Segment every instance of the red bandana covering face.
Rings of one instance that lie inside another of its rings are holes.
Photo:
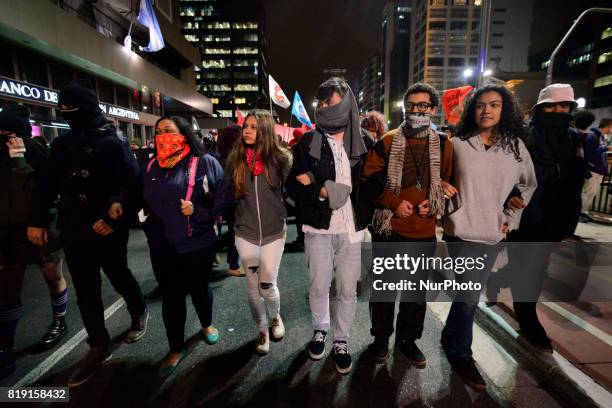
[[[189,154],[191,148],[187,144],[187,140],[185,136],[178,134],[167,133],[165,134],[159,134],[155,136],[155,141],[157,153],[156,158],[160,167],[167,169],[173,168],[179,162]]]
[[[255,158],[254,148],[246,148],[246,156],[247,166],[254,176],[257,176],[263,173],[264,169],[263,163],[261,160],[261,155],[259,155]]]

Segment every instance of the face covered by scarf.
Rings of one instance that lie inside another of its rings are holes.
[[[178,163],[189,154],[190,148],[187,143],[187,139],[185,136],[178,134],[169,133],[165,134],[159,134],[155,136],[156,151],[157,151],[156,159],[160,167],[166,169],[170,169],[175,167],[177,163]]]
[[[573,118],[572,114],[559,112],[535,112],[531,120],[527,145],[532,154],[532,158],[536,161],[543,164],[558,164],[566,162],[567,160],[576,155],[576,150],[568,130],[570,128]]]

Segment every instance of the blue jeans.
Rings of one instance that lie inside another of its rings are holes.
[[[471,347],[473,339],[473,325],[475,313],[479,301],[480,291],[476,291],[466,292],[462,292],[461,301],[453,301],[442,332],[442,337],[450,342],[452,356],[460,358],[468,358],[472,356],[472,352]],[[486,258],[484,261],[484,268],[480,271],[476,271],[466,272],[460,275],[456,274],[456,281],[477,281],[486,284],[487,279],[496,260],[499,249],[497,245],[490,245],[473,243],[469,243],[458,238],[444,235],[443,240],[452,244],[448,246],[449,253],[451,257],[456,258],[459,256],[468,257],[479,257],[486,254]],[[463,242],[469,245],[458,245]]]

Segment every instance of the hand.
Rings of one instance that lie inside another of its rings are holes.
[[[181,200],[181,210],[182,214],[186,216],[190,216],[193,214],[194,210],[193,203],[190,201],[186,201],[182,199]]]
[[[108,213],[109,217],[114,220],[117,220],[123,216],[123,209],[121,203],[115,202],[113,202],[110,207]]]
[[[322,198],[327,199],[328,197],[328,193],[327,189],[323,186],[324,187],[321,187],[319,196]]]
[[[508,223],[504,223],[502,227],[502,233],[506,234],[510,232],[509,224]]]
[[[48,242],[47,229],[43,228],[33,227],[27,227],[27,236],[30,242],[36,245],[42,245]]]
[[[26,152],[26,148],[24,144],[23,139],[19,137],[12,137],[5,143],[8,147],[9,151],[9,155],[11,158],[20,157],[24,157],[24,153]]]
[[[100,219],[93,224],[92,229],[98,234],[103,236],[107,236],[115,231],[102,219]]]
[[[445,195],[446,200],[451,198],[458,193],[458,190],[453,186],[449,183],[445,181],[441,181],[441,185]]]
[[[422,217],[427,217],[429,214],[429,200],[427,199],[418,204],[418,215]]]
[[[296,179],[305,186],[306,186],[312,183],[311,179],[310,178],[307,174],[308,173],[304,173],[297,176]]]
[[[509,209],[514,210],[514,211],[522,209],[526,207],[524,200],[520,197],[518,196],[514,196],[509,199],[509,200],[507,205]]]
[[[395,210],[396,215],[401,218],[405,218],[411,216],[413,213],[413,205],[409,201],[403,200],[400,204]]]

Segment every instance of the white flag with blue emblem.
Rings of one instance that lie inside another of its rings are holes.
[[[148,28],[149,32],[149,45],[146,47],[139,47],[141,51],[150,52],[155,52],[160,50],[165,47],[165,45],[161,31],[155,13],[152,2],[152,0],[141,0],[140,5],[140,10],[137,21],[144,26]]]
[[[303,124],[310,128],[314,128],[310,120],[303,103],[297,91],[296,91],[294,96],[292,108],[292,114]]]

